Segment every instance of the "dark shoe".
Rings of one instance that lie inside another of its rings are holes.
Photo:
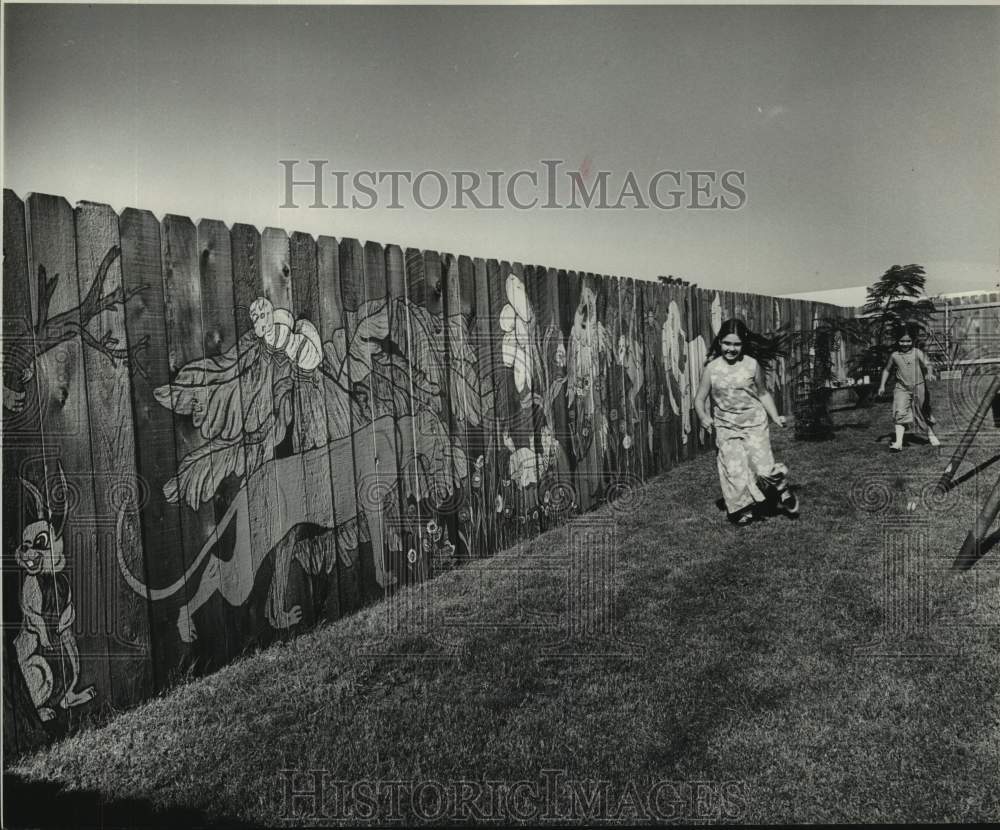
[[[799,509],[799,504],[796,495],[790,491],[785,491],[782,495],[779,503],[784,512],[790,516],[794,516],[798,515]]]
[[[755,518],[754,514],[750,510],[737,515],[733,520],[733,523],[738,526],[745,526],[754,522]]]

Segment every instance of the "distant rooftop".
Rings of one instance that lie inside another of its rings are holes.
[[[867,295],[867,286],[856,286],[847,288],[831,289],[782,295],[787,298],[829,303],[840,306],[859,307],[865,304]],[[976,291],[954,292],[932,295],[932,298],[958,298],[996,292],[996,288],[984,288]]]
[[[856,286],[847,288],[833,289],[828,289],[817,291],[788,294],[783,296],[788,298],[827,303],[841,306],[852,307],[864,305],[867,294],[867,286]]]

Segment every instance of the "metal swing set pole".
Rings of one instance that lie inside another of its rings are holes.
[[[979,515],[972,530],[968,534],[958,555],[952,566],[952,570],[966,570],[974,565],[985,551],[981,551],[981,547],[986,540],[993,523],[1000,511],[1000,476],[996,482]]]
[[[954,477],[971,444],[978,432],[987,413],[990,409],[994,398],[1000,390],[1000,374],[993,376],[987,391],[970,421],[969,425],[938,483],[938,490],[943,491],[950,489]]]
[[[952,566],[952,570],[965,570],[973,566],[981,556],[981,548],[1000,510],[1000,478],[999,476],[972,529],[967,536],[957,557]],[[987,390],[952,458],[942,475],[937,486],[942,491],[950,488],[956,472],[973,440],[981,427],[983,421],[1000,389],[1000,375],[996,375],[992,380]]]

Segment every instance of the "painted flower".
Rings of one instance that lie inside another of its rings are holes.
[[[495,512],[499,513],[503,512],[504,508],[504,501],[502,496],[498,494],[495,501]]]
[[[631,448],[633,443],[632,437],[627,434],[622,438],[622,443],[623,447],[627,450]]]
[[[510,476],[519,487],[524,488],[532,484],[537,484],[537,474],[536,455],[530,447],[523,447],[516,450],[510,458]]]
[[[559,446],[550,427],[546,425],[541,430],[541,450],[536,452],[533,441],[531,447],[523,447],[518,449],[510,456],[510,476],[521,489],[533,484],[539,484],[539,477],[546,473],[553,463]]]
[[[556,365],[561,368],[566,366],[567,362],[567,352],[564,344],[560,342],[557,346],[555,357]]]
[[[546,471],[555,458],[558,445],[551,428],[547,425],[542,427],[540,436],[541,440],[541,452],[539,458],[539,467]]]
[[[500,327],[504,333],[502,343],[502,356],[504,365],[513,368],[516,388],[521,393],[529,386],[531,376],[529,326],[532,319],[532,315],[523,284],[514,274],[510,274],[506,281],[507,304],[503,307],[500,317]]]
[[[417,550],[410,548],[407,553],[407,559],[410,564],[415,564],[418,558]]]

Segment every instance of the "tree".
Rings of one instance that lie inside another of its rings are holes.
[[[902,327],[911,327],[919,331],[927,331],[927,322],[936,309],[932,301],[923,296],[926,279],[923,267],[913,264],[905,266],[894,265],[885,272],[880,279],[868,288],[866,305],[862,306],[859,330],[854,334],[861,337],[864,347],[856,364],[854,374],[860,376],[867,374],[873,378],[880,373],[895,345],[897,333]]]
[[[859,380],[867,375],[872,381],[876,381],[894,348],[898,331],[903,327],[916,329],[917,334],[927,330],[927,322],[935,310],[933,302],[923,296],[926,278],[923,267],[912,264],[905,266],[894,265],[867,289],[867,299],[859,316],[851,318],[828,317],[817,320],[812,329],[789,333],[789,342],[798,358],[791,367],[796,391],[795,399],[796,437],[821,440],[833,436],[833,426],[828,407],[834,382],[834,354],[839,351],[841,341],[856,355],[849,363],[849,375]],[[867,399],[865,392],[859,389],[859,404]]]
[[[839,352],[841,339],[845,337],[844,330],[849,321],[831,317],[818,319],[812,329],[793,332],[787,340],[793,354],[791,369],[794,382],[793,410],[795,434],[797,438],[809,440],[825,440],[834,436],[832,417],[829,412],[829,404],[835,379],[835,354]]]

